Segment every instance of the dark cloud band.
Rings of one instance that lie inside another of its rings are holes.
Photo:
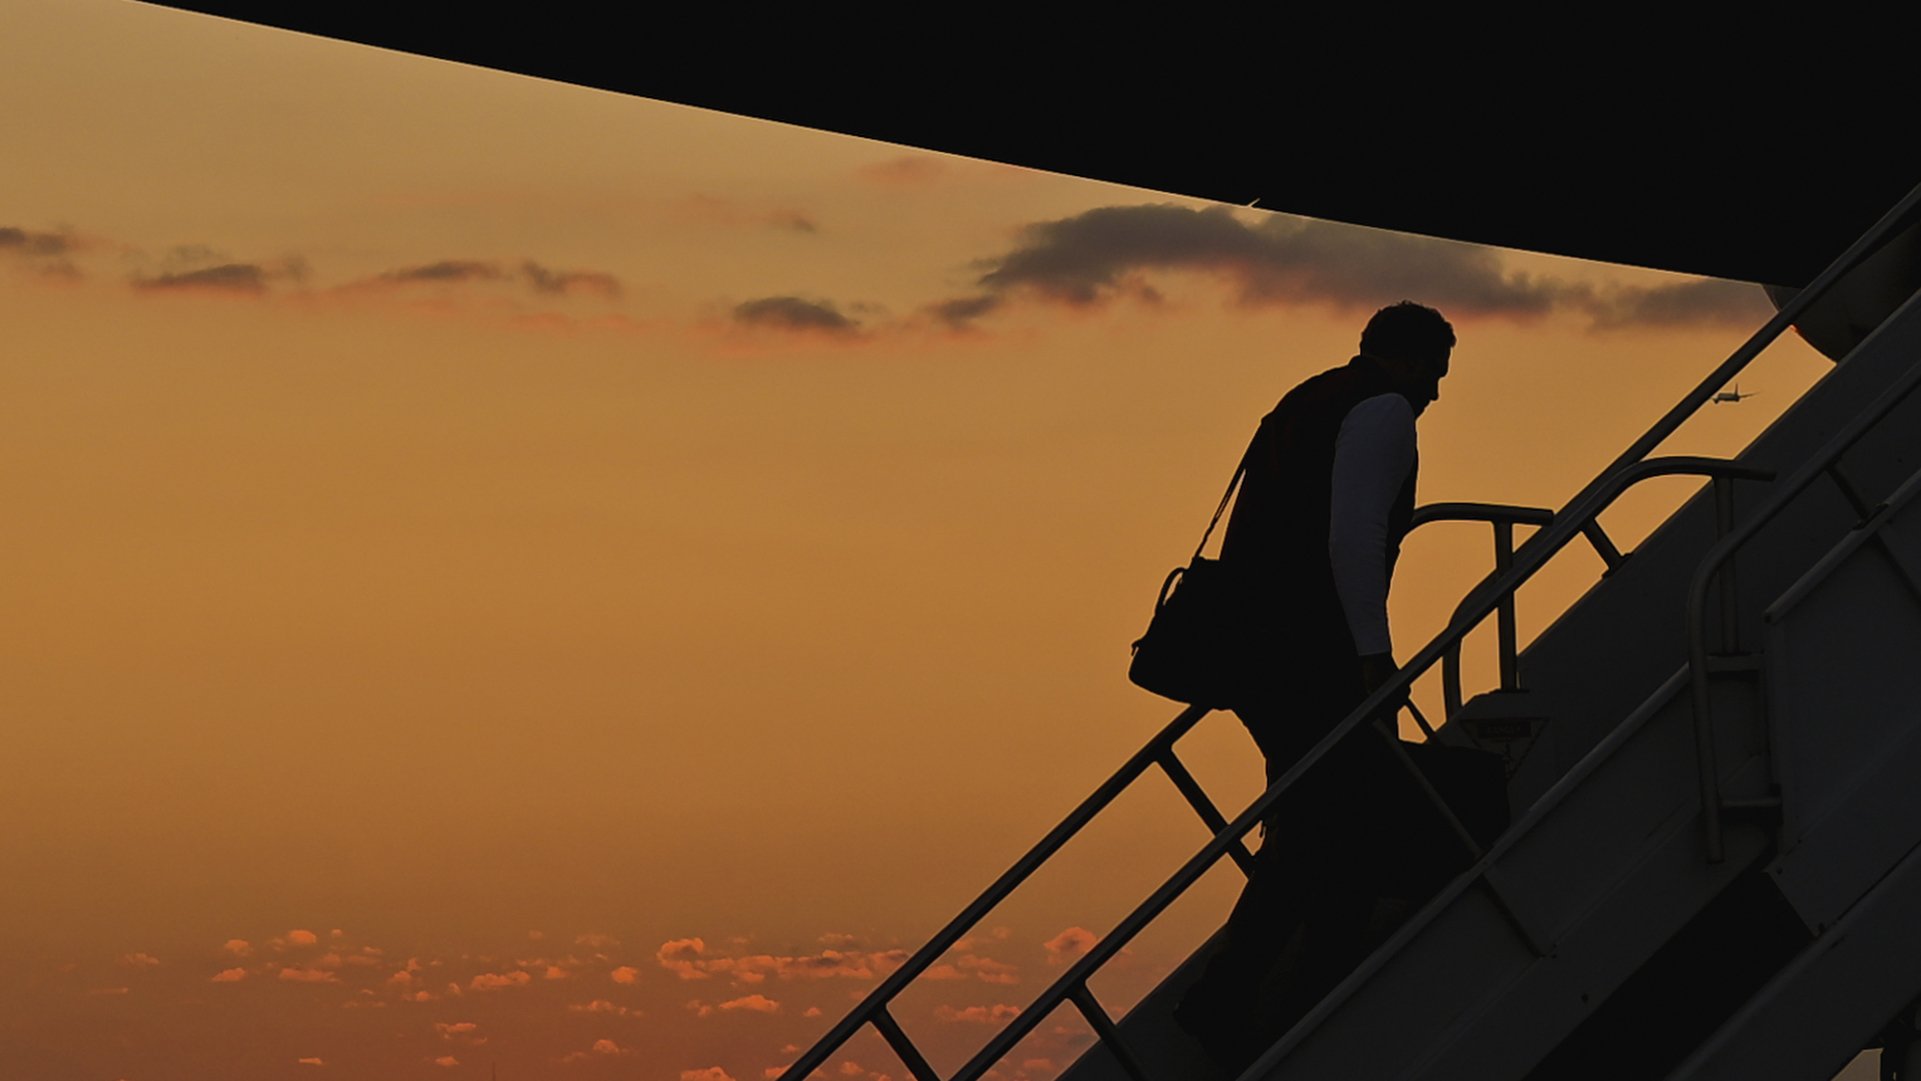
[[[850,335],[859,332],[859,323],[841,312],[832,301],[816,301],[794,296],[773,296],[746,301],[734,307],[732,315],[735,322],[742,325],[793,331],[808,331]]]
[[[1224,206],[1194,209],[1167,203],[1102,208],[1025,227],[1014,250],[980,263],[979,293],[932,304],[928,314],[949,326],[963,327],[1020,296],[1080,306],[1102,303],[1126,291],[1154,294],[1137,283],[1145,272],[1187,271],[1215,275],[1231,283],[1237,302],[1251,307],[1305,302],[1364,309],[1409,296],[1453,315],[1528,318],[1563,309],[1584,313],[1597,330],[1631,325],[1753,321],[1769,312],[1759,288],[1726,282],[1693,282],[1655,288],[1597,291],[1588,285],[1508,270],[1496,250],[1471,244],[1282,216],[1246,221]]]

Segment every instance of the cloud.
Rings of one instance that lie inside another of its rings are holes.
[[[310,1066],[321,1067],[325,1065],[324,1060],[319,1057],[303,1057],[296,1060],[297,1064]]]
[[[377,280],[397,284],[424,282],[462,282],[499,280],[507,275],[497,264],[473,260],[442,260],[435,262],[404,267],[382,273]]]
[[[226,263],[196,270],[166,273],[151,277],[136,277],[133,282],[135,288],[145,291],[203,291],[207,292],[257,295],[265,292],[273,273],[263,265],[251,263]]]
[[[800,955],[744,954],[731,956],[710,951],[702,938],[668,940],[656,953],[658,963],[683,980],[699,980],[724,975],[740,983],[757,984],[769,979],[794,980],[839,978],[870,979],[890,972],[906,960],[908,952],[902,948],[874,951],[826,949],[816,954]]]
[[[460,1065],[460,1060],[456,1057],[452,1055],[442,1055],[430,1060],[436,1065],[445,1068],[455,1067]]]
[[[637,983],[639,975],[638,969],[631,966],[621,966],[610,971],[610,977],[613,982],[625,985],[631,985]]]
[[[236,967],[222,970],[211,977],[211,982],[239,982],[247,978],[248,972],[243,968]]]
[[[940,1021],[954,1023],[998,1024],[1010,1021],[1019,1015],[1020,1007],[1009,1004],[978,1005],[961,1008],[945,1005],[937,1006],[933,1015]]]
[[[396,268],[350,284],[347,289],[386,289],[419,285],[521,284],[539,296],[588,296],[606,300],[617,299],[623,291],[619,278],[609,272],[577,269],[556,269],[529,258],[512,267],[494,261],[465,259],[446,259]]]
[[[444,1040],[452,1041],[457,1040],[475,1043],[485,1043],[484,1038],[477,1036],[478,1024],[470,1021],[458,1022],[435,1022],[433,1026],[435,1032]]]
[[[790,295],[759,298],[743,302],[732,309],[732,319],[740,325],[794,332],[849,336],[859,334],[861,324],[842,313],[834,302],[827,300],[812,300]]]
[[[543,979],[551,981],[571,978],[571,973],[559,966],[550,964],[545,967],[543,974]]]
[[[705,958],[706,946],[703,939],[695,937],[666,941],[656,953],[658,963],[684,980],[707,979],[710,974],[703,966],[709,963]]]
[[[254,951],[253,947],[247,940],[235,938],[224,943],[222,949],[239,957],[250,956]]]
[[[491,991],[514,987],[524,986],[532,982],[532,976],[525,971],[518,970],[504,973],[481,973],[472,978],[468,985],[470,989],[477,991]]]
[[[338,982],[338,977],[334,972],[320,968],[287,966],[279,969],[278,978],[283,981],[313,983]]]
[[[1077,926],[1070,926],[1042,944],[1047,953],[1050,963],[1064,963],[1080,957],[1096,944],[1098,940],[1096,935],[1084,928]]]
[[[12,253],[36,257],[59,257],[70,253],[75,247],[75,241],[67,234],[31,231],[20,227],[5,226],[0,228],[0,253]]]
[[[811,217],[797,210],[776,210],[769,213],[766,218],[766,224],[779,229],[806,234],[818,233],[818,223]]]
[[[781,1006],[779,1002],[756,993],[720,1003],[718,1008],[723,1011],[747,1011],[772,1014],[780,1012]]]
[[[803,234],[815,234],[818,230],[818,222],[804,211],[790,207],[750,207],[730,199],[704,194],[681,199],[673,206],[676,217],[710,224],[735,227],[769,228]]]
[[[284,939],[289,945],[298,946],[312,946],[318,944],[318,936],[310,930],[302,929],[295,929],[287,932]]]
[[[587,1062],[592,1058],[605,1058],[619,1054],[634,1054],[634,1048],[628,1048],[608,1039],[599,1039],[587,1050],[572,1050],[561,1056],[561,1062]],[[686,1073],[682,1073],[682,1077],[686,1077]]]
[[[558,271],[547,268],[530,259],[522,263],[521,273],[536,292],[562,295],[585,294],[611,299],[619,297],[622,290],[617,278],[605,272],[573,271]]]
[[[570,1012],[593,1013],[604,1013],[619,1016],[640,1015],[641,1011],[632,1009],[604,999],[597,999],[584,1003],[569,1004],[567,1008]]]
[[[1020,980],[1016,966],[973,953],[963,953],[952,962],[943,962],[931,967],[923,974],[925,978],[938,981],[964,980],[971,978],[991,984],[1008,985],[1016,984]]]
[[[1749,321],[1766,310],[1759,289],[1704,281],[1657,289],[1598,292],[1591,285],[1506,269],[1496,248],[1279,215],[1248,220],[1231,208],[1147,204],[1104,207],[1024,227],[1013,250],[977,263],[976,292],[928,305],[926,315],[952,328],[963,328],[1019,299],[1092,308],[1126,295],[1154,303],[1161,295],[1146,279],[1150,273],[1187,272],[1212,276],[1230,285],[1236,302],[1247,307],[1307,303],[1368,310],[1407,297],[1436,307],[1451,316],[1533,318],[1559,310],[1586,315],[1595,330],[1630,325]]]
[[[1584,303],[1598,331],[1633,326],[1671,327],[1707,324],[1754,326],[1775,314],[1761,286],[1711,278],[1647,288],[1623,288],[1595,295]]]
[[[682,1070],[679,1075],[679,1081],[737,1081],[721,1067],[715,1066],[698,1069]]]
[[[587,933],[576,936],[575,943],[597,949],[604,949],[620,945],[619,940],[610,935],[599,933]]]
[[[148,953],[142,951],[122,955],[117,962],[122,966],[137,969],[158,966],[162,963],[158,958]]]

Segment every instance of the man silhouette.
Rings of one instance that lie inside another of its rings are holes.
[[[1270,785],[1396,671],[1386,615],[1387,586],[1412,513],[1418,460],[1414,422],[1438,394],[1456,338],[1450,324],[1434,309],[1405,300],[1375,312],[1361,335],[1359,353],[1345,365],[1312,377],[1291,390],[1260,423],[1223,542],[1221,566],[1248,590],[1252,614],[1247,670],[1234,709],[1264,755]],[[1410,782],[1381,735],[1363,724],[1299,779],[1271,812],[1250,879],[1225,926],[1219,948],[1176,1012],[1176,1018],[1221,1064],[1238,1073],[1364,957],[1377,888],[1372,871],[1391,850],[1394,826],[1382,813],[1389,791]],[[1298,932],[1300,940],[1278,1001],[1263,998],[1263,983]]]

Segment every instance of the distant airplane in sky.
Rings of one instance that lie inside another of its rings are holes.
[[[1750,392],[1745,394],[1741,393],[1737,382],[1731,390],[1717,393],[1710,400],[1710,404],[1737,403],[1744,399],[1756,396],[1759,392]]]

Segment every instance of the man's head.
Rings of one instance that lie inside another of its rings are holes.
[[[1402,392],[1408,396],[1418,415],[1429,403],[1439,398],[1439,380],[1447,374],[1450,354],[1456,340],[1453,328],[1437,310],[1409,301],[1403,301],[1378,310],[1371,318],[1362,332],[1359,352],[1382,364]]]

